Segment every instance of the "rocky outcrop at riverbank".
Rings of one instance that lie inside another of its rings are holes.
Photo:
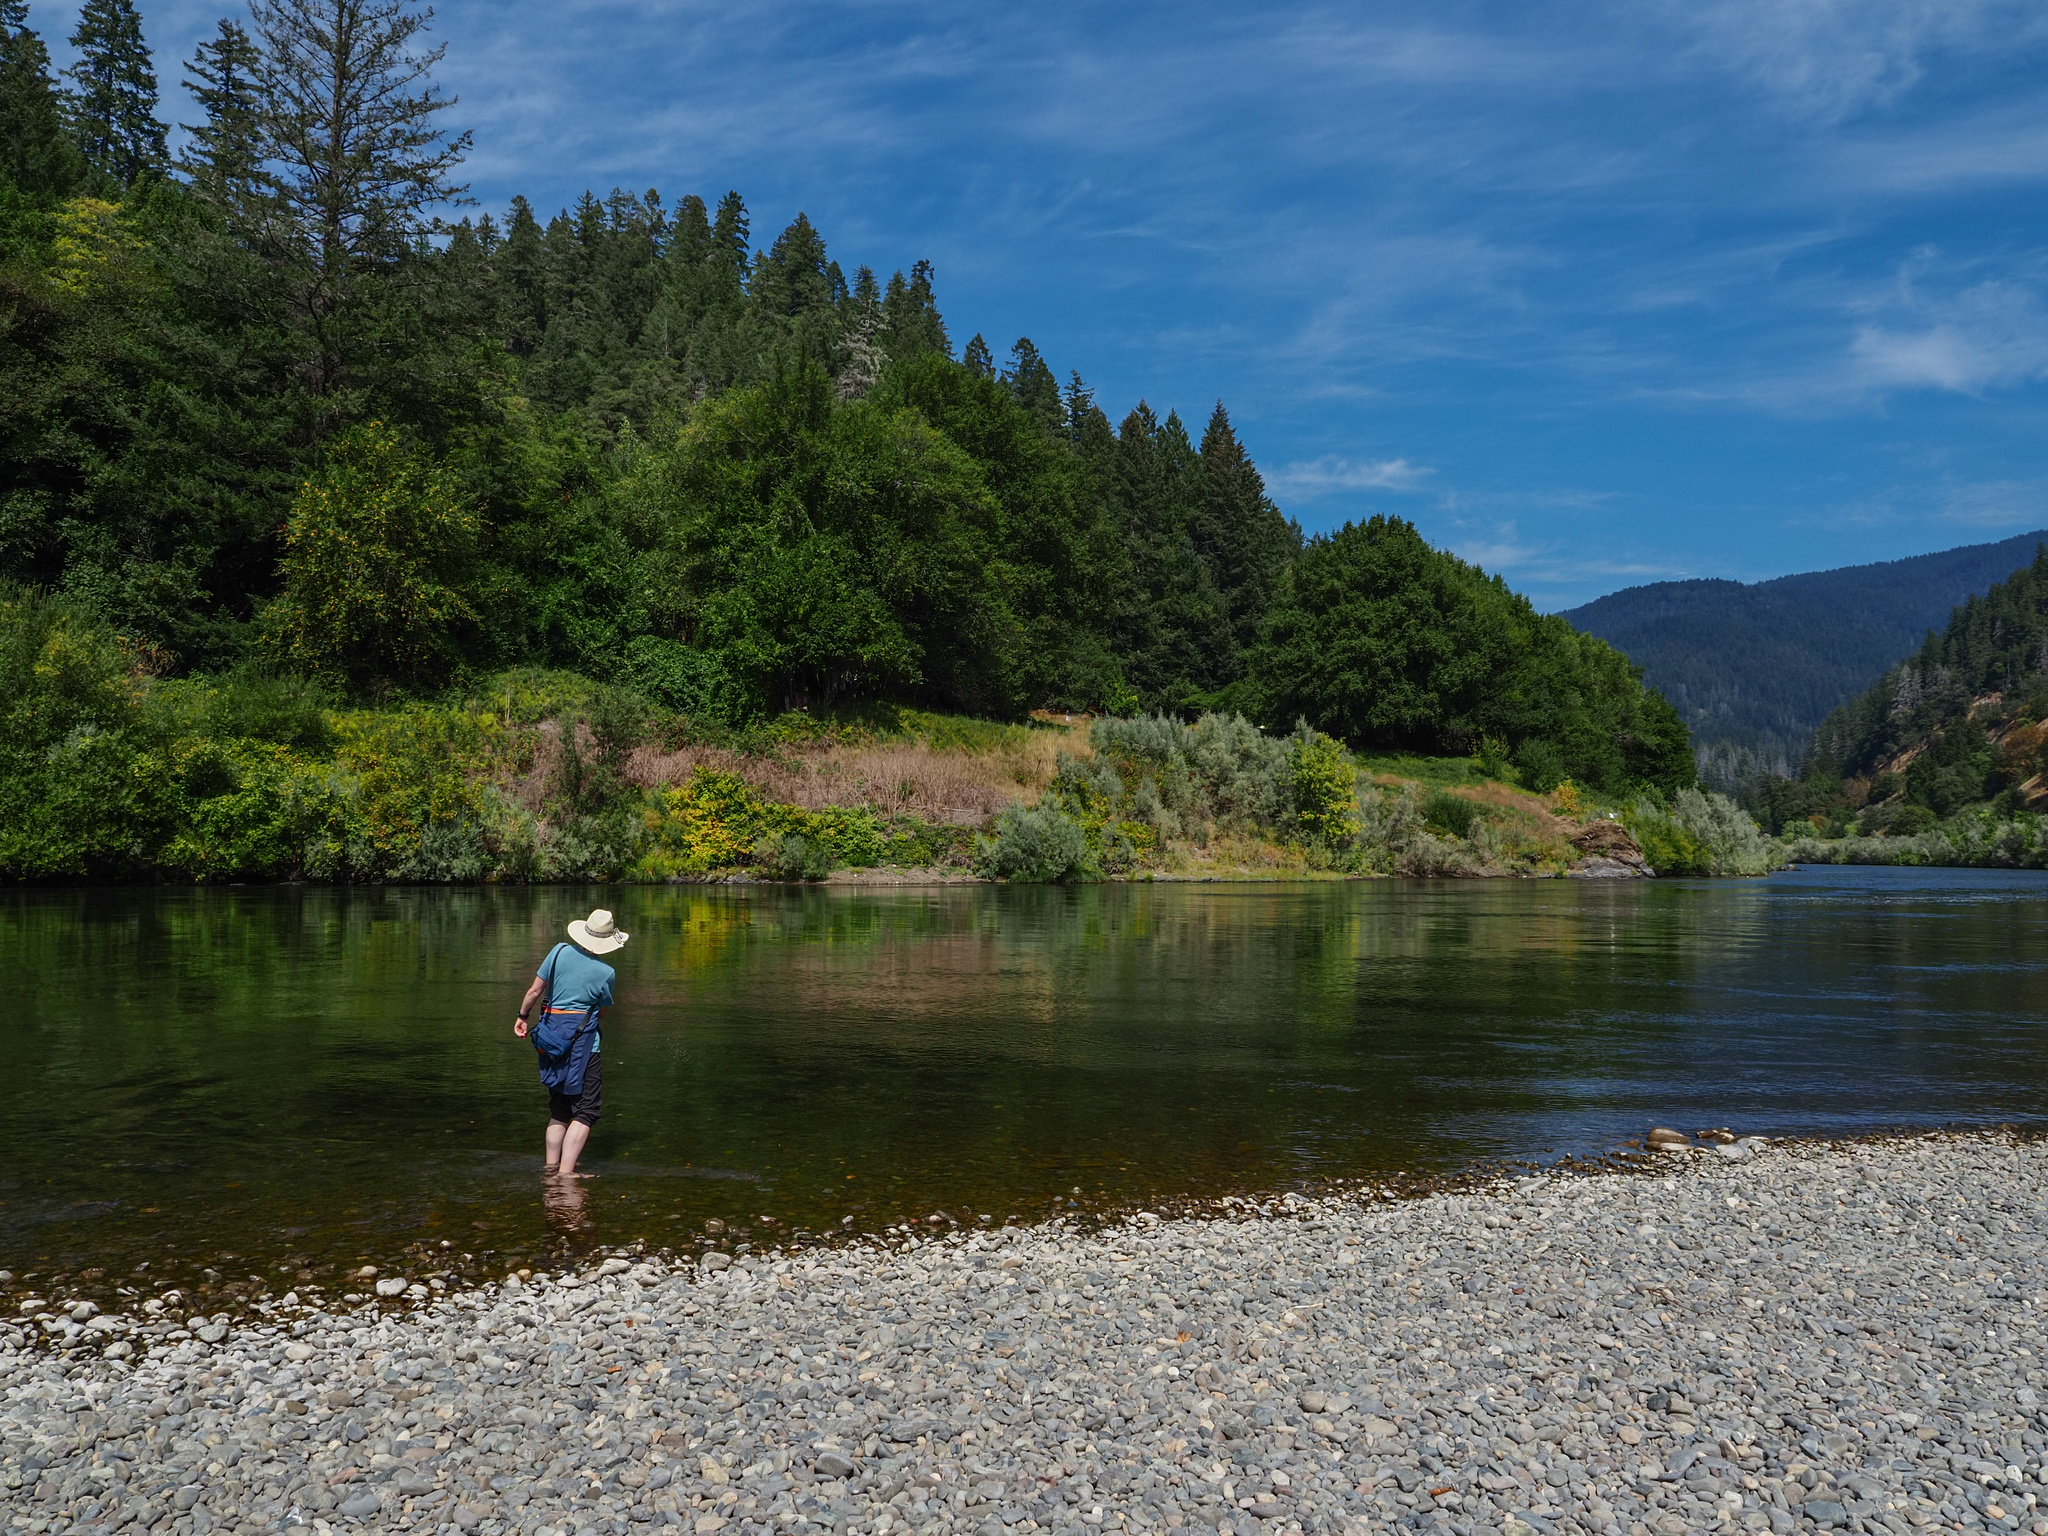
[[[697,1535],[833,1528],[856,1533],[1142,1530],[1535,1532],[1971,1528],[2048,1532],[2034,1509],[2042,1488],[2043,1150],[1984,1135],[1792,1150],[1751,1143],[1745,1156],[1663,1153],[1651,1173],[1529,1177],[1491,1190],[1396,1203],[1288,1198],[1216,1219],[1140,1219],[1091,1236],[1054,1227],[700,1263],[625,1257],[557,1277],[251,1322],[182,1319],[120,1360],[95,1341],[124,1333],[40,1307],[45,1341],[0,1356],[0,1468],[15,1529],[168,1536],[381,1530],[557,1536],[679,1526]]]
[[[1618,821],[1592,820],[1573,832],[1569,840],[1580,858],[1566,873],[1575,878],[1629,878],[1652,877],[1657,873],[1649,865],[1638,842]]]

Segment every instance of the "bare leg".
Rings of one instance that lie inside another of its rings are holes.
[[[556,1173],[561,1160],[566,1128],[563,1123],[550,1120],[546,1131],[544,1173]]]
[[[566,1128],[561,1142],[559,1172],[564,1176],[573,1175],[579,1157],[589,1139],[591,1127],[582,1121],[572,1121]]]

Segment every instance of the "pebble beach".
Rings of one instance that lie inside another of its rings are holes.
[[[579,1270],[458,1289],[427,1275],[363,1276],[353,1301],[284,1297],[243,1315],[186,1313],[176,1290],[152,1295],[120,1315],[13,1284],[0,1334],[0,1504],[10,1531],[181,1536],[415,1532],[446,1536],[606,1536],[823,1531],[1009,1536],[1179,1530],[1265,1536],[1390,1530],[1476,1533],[1957,1530],[2048,1532],[2044,1475],[2044,1146],[1988,1133],[1816,1145],[1673,1146],[1629,1171],[1533,1174],[1415,1199],[1280,1196],[1190,1218],[1141,1213],[1110,1228],[1016,1227],[771,1254],[614,1254]]]

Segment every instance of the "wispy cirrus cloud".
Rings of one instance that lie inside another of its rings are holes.
[[[1306,498],[1346,491],[1381,490],[1404,493],[1421,491],[1435,471],[1404,458],[1357,461],[1331,455],[1313,461],[1287,464],[1265,476],[1271,490]]]
[[[1940,502],[1939,518],[1946,523],[1975,530],[2011,530],[2048,526],[2048,479],[1999,481],[1948,487]]]
[[[1669,0],[1656,14],[1679,35],[1692,35],[1696,57],[1734,72],[1791,111],[1826,121],[1899,104],[1944,59],[1974,60],[1985,55],[2011,55],[2048,36],[2048,15],[2032,0]]]

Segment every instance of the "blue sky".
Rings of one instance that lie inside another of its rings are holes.
[[[932,259],[956,347],[981,330],[999,354],[1028,333],[1060,373],[1078,368],[1115,417],[1141,397],[1199,424],[1222,397],[1284,508],[1312,532],[1376,511],[1396,512],[1554,609],[1636,582],[1708,574],[1750,579],[1984,541],[2048,524],[2048,7],[2002,0],[1627,0],[1627,4],[1033,5],[452,0],[437,8],[444,81],[477,139],[468,174],[486,208],[522,190],[546,213],[588,187],[745,194],[761,241],[806,210],[847,269]],[[140,0],[174,118],[188,116],[176,64],[230,7],[217,0]],[[31,18],[62,58],[76,7],[37,0]]]

